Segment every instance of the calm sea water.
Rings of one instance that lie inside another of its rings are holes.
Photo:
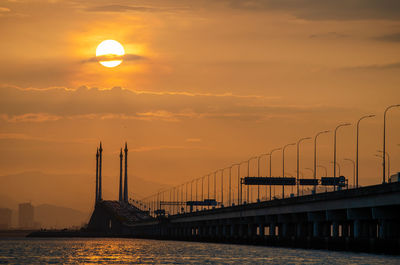
[[[0,264],[119,264],[253,264],[376,264],[400,264],[400,257],[343,252],[335,252],[310,250],[265,247],[236,245],[201,243],[131,239],[22,239],[0,239]]]

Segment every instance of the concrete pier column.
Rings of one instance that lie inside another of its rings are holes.
[[[223,224],[222,227],[222,234],[223,238],[226,238],[227,237],[228,225],[227,224]]]
[[[317,237],[321,236],[321,222],[316,221],[314,222],[313,223],[313,237]]]
[[[389,224],[388,226],[388,221],[383,219],[384,220],[379,220],[379,235],[378,235],[380,239],[385,239],[387,238],[388,230],[389,230],[388,228]]]
[[[360,238],[361,236],[361,221],[359,220],[354,220],[353,223],[354,238]]]
[[[276,236],[275,233],[275,223],[270,223],[269,226],[269,235],[272,236]]]
[[[231,224],[230,227],[230,236],[232,239],[235,235],[234,230],[235,232],[235,224]]]
[[[288,236],[289,224],[287,223],[283,223],[282,226],[282,231],[281,235],[284,237],[287,237]]]
[[[247,236],[248,238],[252,238],[253,236],[253,223],[252,225],[251,223],[247,225]]]
[[[301,223],[297,223],[296,226],[296,237],[300,238],[302,237],[304,233],[303,232],[303,224]]]
[[[335,222],[332,222],[332,237],[336,238],[339,237],[339,223],[337,221],[333,221]]]
[[[370,222],[368,225],[368,230],[369,238],[377,238],[377,224],[374,222]]]
[[[345,237],[349,237],[349,225],[347,222],[343,224],[342,227],[342,236]]]
[[[260,224],[258,227],[259,231],[259,235],[260,237],[264,237],[264,224]]]

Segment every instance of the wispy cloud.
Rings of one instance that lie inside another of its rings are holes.
[[[5,121],[12,123],[25,122],[36,122],[34,123],[41,122],[56,121],[62,119],[62,116],[54,115],[46,113],[25,113],[27,114],[18,115],[14,115],[0,114],[0,118],[4,120]]]
[[[199,138],[189,138],[184,141],[188,142],[195,143],[203,141]]]
[[[161,150],[165,150],[172,149],[177,150],[192,149],[190,150],[197,149],[206,149],[208,148],[200,147],[189,146],[179,145],[161,145],[159,146],[146,146],[138,147],[130,149],[130,151],[137,152],[145,152]]]
[[[313,0],[229,0],[225,0],[232,8],[259,12],[262,11],[280,11],[287,12],[299,18],[309,20],[349,20],[372,19],[395,20],[400,20],[400,1],[394,0],[354,0],[350,1],[346,0],[327,1]]]
[[[113,5],[108,5],[91,7],[86,9],[86,11],[93,12],[126,12],[130,11],[145,12],[149,12],[160,11],[160,8],[141,6],[137,6],[119,5],[115,4]]]
[[[46,137],[42,137],[34,136],[22,133],[0,133],[0,140],[9,140],[30,141],[48,142],[55,143],[93,143],[98,141],[98,139],[90,138],[69,139],[58,139]]]
[[[390,34],[374,37],[373,39],[381,41],[390,42],[400,42],[400,33],[393,33],[395,34]]]
[[[342,68],[342,70],[389,70],[400,69],[400,62],[396,62],[392,63],[384,64],[379,64],[363,65],[351,67]]]
[[[109,54],[111,55],[104,55],[100,56],[92,57],[88,59],[80,61],[83,63],[95,62],[104,61],[114,61],[118,60],[129,61],[133,61],[142,60],[146,58],[143,56],[133,54],[117,55],[113,55]]]
[[[4,7],[0,7],[0,13],[4,13],[12,11],[8,8]]]
[[[120,12],[118,13],[125,12],[168,12],[183,11],[188,9],[185,7],[166,7],[144,6],[122,5],[114,4],[112,5],[106,5],[90,7],[85,9],[85,11],[90,12]]]
[[[334,39],[345,38],[349,36],[346,34],[335,32],[328,32],[326,33],[320,33],[309,35],[309,38],[314,39]]]

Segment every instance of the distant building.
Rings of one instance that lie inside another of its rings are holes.
[[[34,208],[31,203],[21,203],[23,204],[19,204],[19,227],[22,228],[33,228],[35,224],[34,221]]]
[[[12,210],[7,208],[0,208],[0,229],[9,229],[11,226],[11,224]]]

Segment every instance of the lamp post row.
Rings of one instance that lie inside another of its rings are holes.
[[[214,172],[214,194],[215,200],[217,200],[216,185],[217,172],[221,171],[221,202],[223,202],[223,184],[224,170],[229,168],[229,181],[228,202],[230,205],[232,201],[231,192],[231,175],[232,167],[237,166],[238,170],[237,176],[238,178],[238,193],[237,200],[238,204],[242,204],[242,184],[240,181],[240,165],[247,162],[247,176],[250,177],[250,161],[254,159],[258,159],[257,168],[257,176],[260,177],[260,160],[262,156],[269,156],[269,177],[272,177],[272,154],[276,151],[282,150],[282,177],[285,178],[285,152],[286,148],[293,145],[297,145],[297,168],[296,172],[297,186],[297,195],[299,195],[300,151],[300,142],[311,139],[310,137],[305,137],[298,140],[297,143],[291,143],[279,148],[272,149],[269,154],[267,153],[252,157],[247,160],[232,165]],[[355,161],[349,158],[343,159],[351,162],[353,166],[353,184],[357,189],[359,186],[359,138],[360,124],[364,119],[376,117],[372,114],[363,116],[357,120],[356,127],[356,157]],[[396,107],[400,107],[400,104],[387,106],[384,112],[383,135],[383,150],[377,152],[382,152],[382,184],[386,183],[386,157],[390,155],[386,151],[386,138],[387,114],[389,110]],[[333,170],[333,175],[336,179],[336,167],[340,165],[337,162],[337,150],[336,146],[337,138],[337,132],[339,128],[351,125],[350,123],[343,123],[335,127],[334,134]],[[314,137],[314,169],[309,169],[312,171],[314,179],[316,179],[317,157],[317,140],[320,135],[331,132],[327,130],[318,132]],[[210,198],[210,173],[201,178],[202,183],[202,200],[203,198],[203,182],[205,177],[208,177],[207,185],[208,183],[208,198]],[[154,203],[161,204],[161,194],[158,192]],[[247,186],[247,200],[249,203],[250,197],[250,193],[249,186]],[[260,188],[258,184],[257,195],[257,200],[260,201]],[[271,201],[272,195],[271,184],[269,190],[269,198]],[[183,190],[184,186],[182,184],[181,193],[181,200],[183,200]],[[200,178],[195,180],[196,184],[196,200],[197,198],[197,182]],[[282,185],[282,198],[284,198],[284,185]],[[172,188],[172,190],[179,189],[179,186]],[[188,188],[186,184],[186,198],[187,196]],[[192,190],[192,182],[189,182]],[[316,192],[316,186],[314,186],[314,192]],[[387,172],[388,178],[390,173],[391,172]],[[334,185],[334,190],[336,190],[336,185]],[[192,197],[192,192],[190,192],[190,197]],[[340,174],[340,167],[339,169],[339,176]],[[388,164],[388,170],[390,167]]]

